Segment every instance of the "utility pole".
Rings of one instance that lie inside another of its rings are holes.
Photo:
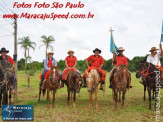
[[[14,98],[17,99],[17,86],[18,82],[17,75],[17,17],[15,13],[14,16],[15,14],[14,19],[14,52],[15,66],[15,79],[16,77],[15,85],[15,89]]]

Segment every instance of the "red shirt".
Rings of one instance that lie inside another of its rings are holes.
[[[6,55],[8,59],[8,62],[13,65],[15,63],[11,56]],[[1,55],[1,60],[2,58],[5,59],[7,58],[3,58]]]
[[[77,60],[77,59],[74,55],[73,57],[67,56],[65,60],[67,60],[67,63],[68,67],[74,67],[75,63]]]
[[[103,63],[104,65],[104,61],[102,56],[95,57],[97,56],[94,55],[89,56],[86,60],[89,61],[93,61],[91,62],[91,66],[98,67],[99,68]]]
[[[48,62],[48,67],[51,67],[52,65],[52,60],[49,59]]]
[[[116,61],[115,66],[127,64],[128,66],[128,62],[126,57],[124,56],[118,56],[117,54],[116,59]]]

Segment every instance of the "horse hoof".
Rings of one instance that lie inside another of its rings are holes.
[[[124,109],[124,106],[122,106],[122,109]]]
[[[91,110],[91,107],[88,107],[89,110]]]

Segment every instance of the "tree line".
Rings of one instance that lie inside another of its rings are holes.
[[[147,56],[147,55],[145,56],[136,56],[132,59],[130,59],[132,60],[128,59],[129,66],[128,67],[131,72],[135,72],[137,71],[139,62],[142,61],[146,60]],[[27,70],[31,70],[38,71],[39,69],[40,73],[43,68],[43,60],[42,62],[34,61],[32,62],[27,63]],[[105,64],[104,63],[103,69],[108,72],[112,69],[114,65],[113,66],[112,59],[108,59],[110,60],[104,60]],[[85,71],[87,67],[85,61],[86,60],[78,60],[77,66],[76,67],[82,72],[84,72]],[[25,70],[25,59],[23,58],[19,60],[18,63],[18,70]],[[58,69],[61,71],[63,71],[65,67],[65,63],[64,60],[59,60],[58,63]],[[163,64],[163,56],[161,59],[161,63]]]

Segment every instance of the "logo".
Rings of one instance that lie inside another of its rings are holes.
[[[2,105],[2,120],[7,121],[32,121],[33,119],[33,106],[31,105]]]

